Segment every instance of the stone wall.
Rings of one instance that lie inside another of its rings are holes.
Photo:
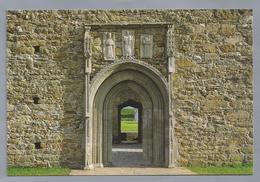
[[[95,10],[60,10],[56,11],[7,11],[7,47],[6,51],[7,77],[7,94],[8,104],[7,109],[8,135],[7,139],[8,151],[8,164],[20,166],[60,166],[79,167],[84,165],[84,62],[83,47],[84,25],[92,23],[106,24],[122,22],[137,23],[162,22],[171,22],[174,26],[176,70],[173,76],[173,108],[176,121],[175,130],[179,153],[178,162],[179,166],[192,165],[205,165],[236,164],[253,160],[253,129],[252,114],[253,110],[252,75],[252,10],[246,10]],[[154,30],[156,43],[161,43],[161,47],[154,48],[155,58],[143,60],[159,69],[166,77],[167,71],[166,55],[163,49],[165,40],[159,38],[166,32]],[[92,33],[94,42],[93,53],[96,57],[93,61],[93,78],[100,69],[109,64],[109,61],[104,61],[99,57],[101,50],[100,30]],[[116,50],[117,58],[121,55],[120,49]],[[40,143],[40,149],[36,149],[35,143]]]

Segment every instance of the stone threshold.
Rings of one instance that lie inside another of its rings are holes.
[[[107,167],[103,168],[97,168],[93,170],[72,170],[70,174],[70,175],[75,176],[96,176],[101,175],[106,176],[128,175],[136,175],[145,176],[149,175],[154,176],[161,176],[167,175],[165,176],[174,175],[197,175],[197,174],[183,167],[169,168],[148,167],[147,167]]]

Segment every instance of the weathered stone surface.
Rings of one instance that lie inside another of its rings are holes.
[[[8,103],[7,107],[8,129],[7,141],[8,153],[8,164],[20,166],[60,166],[81,167],[84,163],[85,154],[84,131],[84,77],[85,61],[83,49],[84,25],[90,23],[104,23],[109,24],[121,22],[138,23],[169,22],[174,25],[176,71],[172,78],[172,105],[176,121],[175,132],[179,154],[177,160],[179,166],[192,165],[211,165],[236,164],[245,161],[253,161],[253,125],[252,121],[253,101],[252,78],[252,10],[246,10],[110,10],[60,10],[46,11],[42,10],[32,11],[27,10],[21,11],[7,11],[7,93]],[[165,29],[159,27],[150,30],[137,28],[135,32],[135,57],[140,59],[140,35],[145,34],[153,35],[153,59],[147,58],[141,60],[158,69],[167,78],[167,57],[165,48]],[[109,30],[102,28],[90,31],[93,39],[92,54],[93,55],[91,79],[103,68],[111,63],[103,60],[102,51],[102,35]],[[113,28],[108,29],[115,33],[115,52],[116,60],[120,59],[123,53],[121,49],[122,41],[122,30]],[[41,148],[36,150],[35,143],[41,141]],[[34,98],[39,96],[39,104],[34,104]],[[35,47],[39,45],[39,50]]]
[[[221,32],[223,35],[224,36],[230,36],[234,35],[236,30],[236,26],[234,25],[226,24],[222,24],[221,31]]]
[[[232,44],[224,44],[220,46],[220,50],[224,53],[233,52],[235,51],[235,46]]]

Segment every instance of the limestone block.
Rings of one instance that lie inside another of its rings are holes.
[[[216,110],[225,109],[229,107],[228,104],[229,103],[223,100],[216,99],[212,99],[210,100],[206,100],[203,105],[202,109],[205,111],[211,111]]]
[[[221,27],[221,33],[225,36],[230,36],[234,35],[236,30],[236,26],[234,25],[226,24],[222,24]]]
[[[235,46],[232,44],[226,44],[219,46],[220,50],[225,53],[234,52],[235,52]]]
[[[218,52],[217,48],[215,44],[205,44],[203,48],[203,50],[207,53],[217,53]]]

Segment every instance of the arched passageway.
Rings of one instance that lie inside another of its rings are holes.
[[[124,143],[142,143],[142,104],[137,102],[133,100],[127,100],[118,106],[118,121],[114,121],[113,124],[113,144],[115,143],[119,144],[125,141],[127,141]],[[122,117],[123,111],[125,109],[129,110],[133,112],[134,112],[132,117],[128,123],[133,123],[137,125],[136,130],[135,132],[131,131],[127,133],[127,131],[122,131],[123,126],[123,121],[126,122]],[[132,142],[128,140],[128,134],[130,135],[132,132]]]
[[[141,130],[142,156],[142,165],[153,166],[169,166],[169,106],[167,85],[162,76],[157,72],[135,61],[128,61],[112,65],[110,69],[105,70],[94,79],[92,83],[92,88],[90,98],[90,106],[92,115],[91,120],[91,128],[85,128],[89,131],[89,139],[86,143],[86,161],[87,165],[101,166],[112,166],[112,146],[113,136],[119,136],[118,124],[113,124],[119,122],[119,107],[130,103],[128,102],[138,103],[142,110],[141,114],[142,122],[140,130]]]

